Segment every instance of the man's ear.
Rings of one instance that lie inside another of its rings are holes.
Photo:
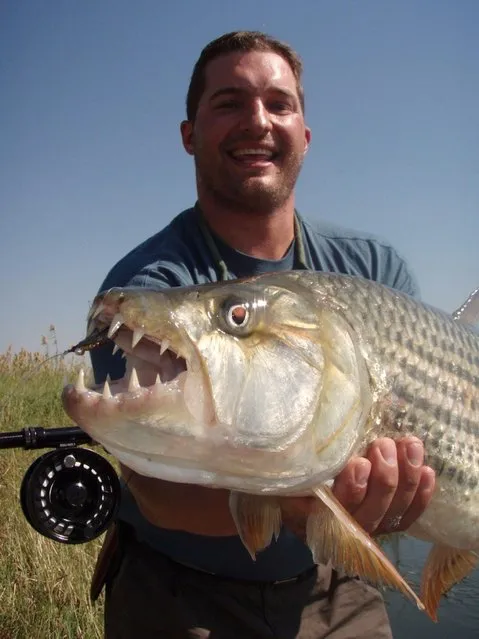
[[[309,147],[309,146],[311,142],[312,134],[310,127],[306,127],[305,130],[305,139],[304,150],[303,152],[305,156],[308,151]]]
[[[193,124],[190,120],[185,120],[181,122],[180,129],[182,140],[183,145],[185,149],[188,154],[193,155],[194,153],[194,129]]]

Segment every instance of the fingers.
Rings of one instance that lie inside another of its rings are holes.
[[[421,470],[419,485],[412,501],[408,508],[403,515],[399,524],[395,530],[395,532],[404,531],[408,529],[424,511],[428,506],[434,492],[435,484],[435,473],[430,467],[423,467]],[[385,532],[391,532],[390,527],[389,530],[385,530]]]
[[[371,471],[366,494],[362,502],[353,513],[356,520],[367,532],[374,532],[388,511],[393,501],[398,486],[399,478],[398,462],[396,445],[392,439],[383,438],[373,442],[368,451],[367,456],[371,464]]]
[[[335,495],[348,512],[354,514],[363,501],[366,495],[368,487],[368,483],[371,471],[371,462],[366,458],[358,457],[351,460],[343,470],[336,478],[334,483],[333,490]]]
[[[408,512],[418,493],[422,475],[424,456],[424,448],[422,442],[416,438],[407,438],[396,442],[396,447],[398,471],[398,480],[397,487],[389,506],[382,519],[377,525],[375,529],[375,533],[404,530],[404,515]],[[413,510],[413,512],[417,510],[416,506]],[[416,517],[422,513],[418,512]]]
[[[423,466],[424,452],[422,443],[416,438],[411,437],[395,442],[388,438],[381,438],[372,443],[367,453],[367,458],[360,457],[352,459],[336,479],[333,491],[339,500],[367,532],[377,534],[387,532],[406,530],[422,513],[428,505],[434,491],[435,478],[433,470]]]

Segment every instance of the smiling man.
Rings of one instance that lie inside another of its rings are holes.
[[[187,119],[180,125],[184,149],[194,158],[198,198],[195,206],[182,212],[164,229],[135,248],[110,271],[100,289],[127,285],[163,288],[230,279],[269,271],[304,269],[342,272],[366,277],[415,295],[417,286],[405,263],[387,243],[324,222],[312,224],[296,211],[294,189],[312,135],[305,123],[301,61],[289,46],[258,32],[235,32],[221,37],[204,48],[193,70],[187,97]],[[375,589],[325,566],[316,566],[303,540],[305,520],[310,508],[310,499],[291,498],[283,500],[284,527],[279,538],[253,562],[238,537],[228,506],[228,492],[144,478],[124,468],[124,496],[118,522],[109,534],[99,560],[93,586],[95,596],[106,581],[105,631],[108,639],[168,637],[260,638],[392,637],[381,596]],[[335,481],[335,494],[369,533],[406,529],[424,511],[434,488],[434,472],[423,465],[423,446],[414,438],[396,443],[385,438],[374,443],[365,458],[353,459]],[[109,373],[114,380],[124,374],[123,360],[108,346],[91,353],[97,382],[102,382]]]

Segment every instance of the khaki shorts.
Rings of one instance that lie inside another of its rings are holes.
[[[358,580],[340,576],[337,572],[326,566],[315,568],[294,579],[281,582],[263,583],[234,580],[209,574],[177,563],[146,545],[137,542],[132,534],[123,531],[106,577],[105,622],[105,639],[209,638],[214,639],[323,639],[391,639],[392,635],[383,600],[378,591]]]

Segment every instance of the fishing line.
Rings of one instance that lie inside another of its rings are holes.
[[[230,279],[228,268],[220,252],[205,218],[197,202],[194,207],[197,213],[199,226],[201,232],[212,257],[221,281],[226,281]],[[314,270],[312,264],[310,264],[307,258],[303,237],[297,212],[295,210],[294,219],[294,268],[298,270]]]

